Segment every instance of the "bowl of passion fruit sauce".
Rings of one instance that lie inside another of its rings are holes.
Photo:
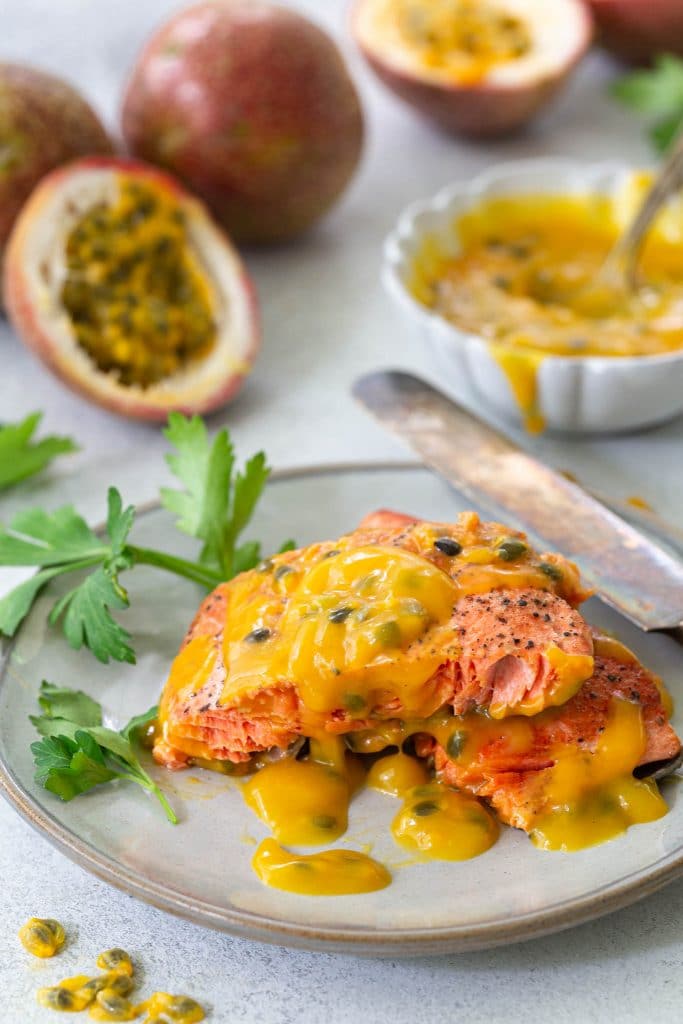
[[[386,287],[435,357],[445,383],[466,384],[499,412],[535,433],[545,429],[567,432],[610,432],[636,429],[664,421],[683,412],[683,203],[673,199],[659,216],[646,242],[641,261],[641,286],[630,296],[595,288],[596,274],[614,241],[631,220],[651,176],[614,163],[587,164],[552,158],[505,163],[408,207],[385,242],[383,278]]]

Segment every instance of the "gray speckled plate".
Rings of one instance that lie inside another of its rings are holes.
[[[435,953],[487,947],[561,929],[633,902],[683,873],[683,803],[674,784],[666,787],[671,814],[599,847],[570,855],[535,850],[524,834],[505,828],[498,844],[481,857],[466,862],[405,865],[405,855],[393,845],[387,828],[397,806],[389,797],[365,790],[353,804],[345,844],[355,848],[370,842],[374,855],[394,870],[394,884],[381,892],[354,897],[315,898],[290,895],[263,887],[249,868],[254,845],[266,832],[243,803],[236,781],[195,770],[174,775],[152,768],[178,810],[182,824],[169,826],[154,802],[135,786],[107,786],[65,805],[34,783],[29,743],[36,737],[27,717],[34,709],[41,678],[87,690],[101,701],[112,723],[120,724],[157,700],[170,663],[201,596],[194,586],[142,567],[128,577],[133,609],[124,616],[139,655],[138,666],[100,665],[86,652],[73,652],[44,621],[55,592],[42,596],[2,663],[0,679],[0,789],[28,821],[84,867],[137,897],[201,923],[255,939],[305,947],[377,955]],[[269,486],[253,528],[271,550],[290,535],[302,543],[343,533],[374,507],[388,506],[445,521],[462,509],[461,500],[431,473],[419,467],[342,467],[279,475]],[[644,635],[596,601],[587,608],[589,619],[613,630],[667,681],[676,697],[683,687],[683,655],[675,643],[664,636]],[[136,540],[188,554],[191,549],[162,510],[154,509],[139,517]],[[677,713],[675,725],[683,730],[683,715]]]

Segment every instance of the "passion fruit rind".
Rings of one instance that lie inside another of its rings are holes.
[[[327,33],[297,12],[259,0],[220,0],[198,4],[176,14],[152,37],[135,65],[126,92],[122,113],[122,131],[130,153],[170,171],[209,206],[219,223],[239,242],[260,243],[282,242],[304,232],[329,210],[350,182],[359,161],[363,139],[363,117],[359,97],[336,44]]]
[[[123,416],[162,422],[171,410],[204,414],[225,405],[241,388],[261,343],[254,288],[236,251],[202,205],[166,173],[134,160],[115,158],[86,158],[56,170],[41,182],[20,214],[7,246],[4,279],[8,316],[22,340],[73,390]]]
[[[0,138],[2,142],[0,157],[0,257],[20,208],[40,179],[51,170],[78,157],[94,154],[113,154],[114,146],[96,113],[77,91],[65,81],[37,69],[13,63],[0,63]]]
[[[378,76],[394,93],[449,133],[476,138],[496,137],[514,132],[532,120],[562,87],[591,44],[593,32],[592,17],[581,0],[553,0],[556,7],[551,8],[542,0],[517,0],[510,4],[510,22],[515,31],[498,53],[494,47],[490,54],[480,54],[480,69],[478,73],[466,67],[460,77],[451,75],[434,60],[420,61],[424,54],[411,58],[398,54],[395,39],[390,45],[382,36],[381,18],[375,13],[380,7],[391,10],[392,0],[356,0],[352,12],[352,31],[363,56]],[[536,20],[564,17],[570,40],[544,55],[535,27]],[[429,0],[415,0],[417,9]],[[517,54],[512,46],[514,39],[519,41]],[[450,29],[455,41],[460,33]]]
[[[683,57],[683,5],[680,0],[587,0],[596,22],[599,43],[616,55],[629,62],[641,64],[651,62],[658,54],[671,53]]]

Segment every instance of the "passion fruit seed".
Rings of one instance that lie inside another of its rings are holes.
[[[122,385],[146,388],[180,370],[209,352],[217,337],[210,292],[199,263],[191,249],[183,212],[173,197],[149,184],[135,181],[120,174],[118,200],[112,204],[98,203],[79,219],[66,239],[66,277],[60,297],[70,318],[77,341],[102,372],[114,374]]]
[[[562,580],[562,570],[553,564],[546,562],[541,562],[538,567],[544,574],[557,583]]]
[[[418,816],[427,816],[437,812],[439,810],[439,806],[435,801],[425,800],[414,805],[412,809],[414,814]]]
[[[205,1015],[201,1006],[194,1000],[185,996],[175,996],[167,1006],[165,1012],[174,1021],[181,1022],[181,1024],[193,1024],[203,1020]]]
[[[135,987],[135,981],[131,976],[124,974],[110,974],[104,977],[104,984],[102,987],[111,991],[120,996],[129,996]]]
[[[505,561],[515,561],[527,552],[527,545],[517,539],[512,538],[502,542],[497,548],[496,552],[499,558]]]
[[[349,606],[344,606],[334,609],[329,613],[328,618],[331,623],[338,624],[344,623],[352,613],[353,609]]]
[[[450,758],[455,759],[460,755],[464,746],[466,739],[466,733],[460,729],[451,734],[446,745],[446,750]]]
[[[268,628],[260,627],[253,630],[245,636],[244,640],[248,643],[262,643],[269,639],[271,632]]]
[[[123,1021],[131,1020],[137,1015],[136,1008],[128,999],[119,995],[111,989],[105,989],[97,993],[95,1006],[91,1010],[91,1018],[98,1020]]]
[[[81,999],[79,1000],[78,994],[60,986],[39,989],[37,996],[38,1002],[43,1006],[47,1008],[63,1012],[76,1012],[83,1008]]]
[[[460,543],[451,537],[440,537],[434,543],[434,547],[442,553],[450,557],[454,557],[458,555],[462,552],[462,547]]]
[[[102,990],[111,986],[111,979],[107,974],[99,977],[94,977],[90,979],[77,990],[77,994],[83,998],[89,998],[89,1001],[94,1000],[97,994]],[[124,975],[119,977],[125,978]],[[126,978],[127,981],[131,980]]]
[[[205,1016],[203,1008],[194,1000],[189,997],[181,995],[174,996],[164,992],[156,992],[140,1007],[148,1013],[147,1024],[154,1024],[157,1018],[177,1022],[177,1024],[194,1024],[203,1020]]]
[[[343,697],[343,702],[346,709],[352,712],[357,712],[363,710],[366,706],[366,700],[362,695],[354,693],[348,693]]]
[[[113,948],[101,953],[98,957],[96,962],[98,967],[114,974],[122,974],[131,977],[133,974],[133,966],[132,961],[128,953],[124,950],[120,948]]]
[[[63,946],[65,939],[65,932],[60,923],[52,919],[31,918],[19,930],[19,938],[26,951],[39,958],[49,958],[55,955]]]
[[[331,815],[321,814],[313,817],[312,822],[315,827],[324,830],[329,830],[334,829],[337,825],[337,819]]]
[[[390,620],[379,625],[376,629],[374,634],[376,642],[385,647],[391,648],[400,647],[402,640],[402,634],[399,624],[394,620]]]

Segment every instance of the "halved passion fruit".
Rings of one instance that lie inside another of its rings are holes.
[[[42,181],[20,213],[6,252],[4,290],[9,317],[23,341],[73,389],[118,414],[148,420],[164,420],[170,410],[204,413],[226,404],[237,392],[250,369],[258,349],[259,339],[255,294],[238,254],[202,205],[167,175],[139,162],[113,158],[87,158],[58,169]]]
[[[467,0],[356,0],[353,19],[354,33],[363,54],[382,80],[399,96],[448,130],[472,136],[492,136],[507,133],[525,124],[559,88],[590,45],[592,33],[591,16],[580,0]]]

